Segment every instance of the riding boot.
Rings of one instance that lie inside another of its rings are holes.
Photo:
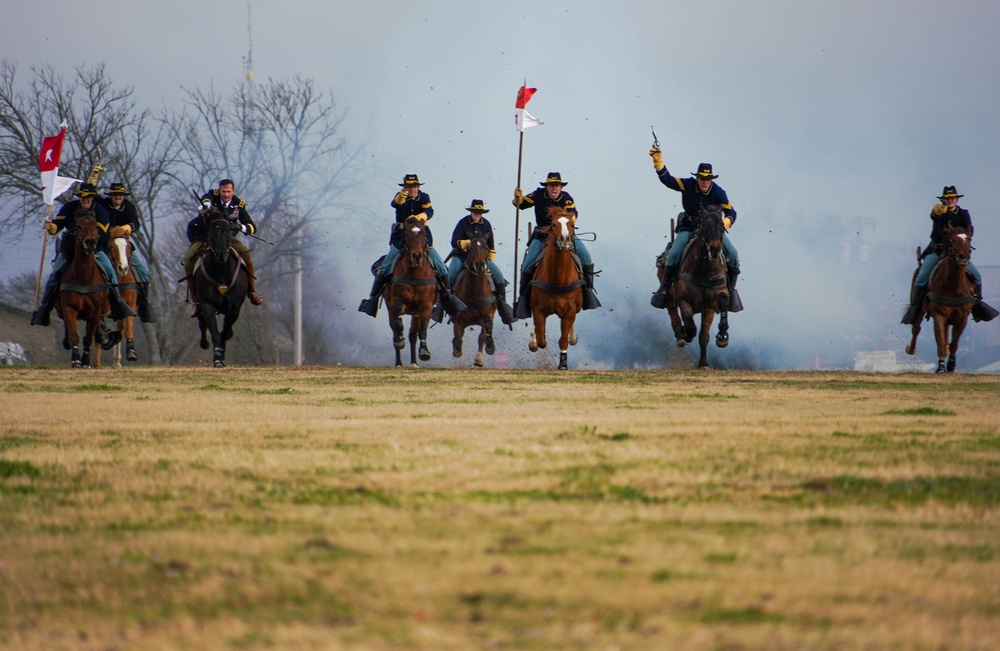
[[[976,300],[972,308],[971,314],[975,322],[985,321],[988,322],[1000,314],[996,309],[985,303],[982,299],[982,286],[979,282],[974,285]]]
[[[30,325],[48,326],[50,323],[50,314],[55,305],[58,295],[58,284],[52,285],[47,284],[42,298],[37,310],[32,315]]]
[[[667,306],[668,294],[669,288],[675,277],[678,267],[677,265],[665,265],[663,268],[663,275],[660,286],[656,292],[651,296],[650,304],[657,309],[665,309]]]
[[[729,286],[730,294],[729,308],[728,312],[739,312],[743,310],[743,305],[739,295],[736,289],[736,282],[741,270],[737,267],[727,267],[727,278]]]
[[[187,286],[189,301],[192,305],[191,318],[195,318],[198,316],[200,308],[197,299],[194,274],[187,277]]]
[[[912,325],[918,321],[922,315],[923,311],[923,301],[928,289],[924,286],[915,286],[913,289],[913,295],[911,301],[902,318],[901,324]]]
[[[108,292],[108,296],[110,307],[111,318],[116,321],[129,317],[133,317],[138,316],[122,299],[117,286],[109,283]]]
[[[595,309],[601,307],[601,304],[597,297],[594,287],[594,279],[595,273],[593,264],[582,265],[583,275],[583,279],[585,284],[583,288],[583,301],[582,310],[588,310]]]
[[[148,283],[137,283],[137,310],[141,321],[147,323],[156,323],[155,315],[148,301]]]
[[[457,297],[451,291],[447,275],[437,277],[437,284],[440,295],[440,301],[449,316],[453,316],[458,313],[467,309],[467,306]]]
[[[507,283],[501,284],[497,283],[495,286],[494,296],[496,300],[497,308],[497,312],[500,316],[502,323],[511,327],[516,320],[512,307],[506,303],[506,291]]]
[[[515,314],[515,319],[526,319],[531,318],[530,295],[530,285],[533,274],[529,271],[521,271],[519,294],[514,310]]]
[[[255,290],[255,276],[253,263],[248,260],[245,260],[248,274],[248,286],[247,295],[253,305],[258,306],[262,304],[263,300],[260,294]]]
[[[359,306],[358,311],[367,314],[373,318],[377,316],[380,296],[386,286],[390,281],[390,276],[385,276],[377,275],[374,280],[369,298],[363,300]]]

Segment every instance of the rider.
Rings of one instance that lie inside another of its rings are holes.
[[[723,212],[723,225],[728,230],[736,220],[737,215],[724,189],[714,182],[718,175],[714,175],[712,165],[708,163],[701,163],[693,177],[681,178],[671,176],[664,164],[660,147],[655,144],[649,153],[653,160],[654,168],[661,182],[670,189],[681,192],[684,211],[679,215],[675,239],[668,254],[660,287],[653,295],[650,302],[655,307],[662,309],[666,308],[667,291],[674,279],[685,248],[695,227],[692,222],[699,214],[702,205],[719,205]],[[737,312],[743,309],[736,290],[737,278],[740,272],[738,253],[724,232],[723,243],[727,264],[727,277],[731,295],[729,312]]]
[[[398,184],[402,189],[395,195],[390,204],[395,209],[395,218],[390,237],[390,248],[379,269],[373,284],[370,296],[362,301],[358,310],[373,317],[377,315],[379,296],[386,285],[390,282],[393,269],[403,246],[403,223],[411,216],[426,224],[434,214],[429,195],[420,189],[421,183],[416,174],[406,174],[402,183]],[[429,227],[426,234],[429,256],[434,266],[437,277],[437,283],[444,309],[450,316],[466,308],[451,293],[448,280],[448,270],[439,255],[433,247],[433,238]]]
[[[207,192],[201,197],[202,209],[197,216],[188,223],[187,236],[191,243],[182,260],[188,282],[188,289],[194,306],[192,317],[197,316],[198,309],[194,284],[194,270],[198,257],[198,253],[208,236],[208,225],[206,218],[213,207],[221,212],[235,224],[239,225],[240,232],[251,236],[258,230],[246,208],[246,202],[235,195],[233,179],[221,179],[218,188]],[[254,265],[250,250],[242,241],[234,237],[231,244],[247,266],[248,286],[247,295],[253,305],[261,305],[264,301],[255,288]]]
[[[535,227],[529,239],[529,245],[521,267],[521,283],[515,311],[516,318],[528,318],[531,314],[528,293],[534,267],[544,249],[547,235],[540,230],[552,224],[548,212],[550,207],[560,207],[571,213],[575,225],[578,214],[573,197],[562,189],[569,183],[563,181],[559,172],[550,172],[534,191],[524,196],[520,187],[515,188],[512,203],[519,210],[534,206],[535,214]],[[574,246],[582,268],[585,285],[583,289],[583,309],[595,309],[601,305],[594,291],[594,266],[589,252],[580,239],[574,235]]]
[[[75,193],[78,199],[68,202],[61,207],[54,221],[44,221],[44,227],[49,234],[54,235],[65,228],[58,253],[52,265],[53,269],[47,281],[45,290],[38,309],[32,316],[31,325],[49,326],[50,314],[55,304],[59,289],[60,279],[64,268],[71,261],[75,251],[75,221],[78,216],[93,214],[97,222],[99,239],[95,259],[108,288],[111,317],[116,320],[137,316],[127,304],[123,302],[119,293],[117,275],[107,254],[108,240],[108,232],[110,221],[108,214],[100,205],[95,205],[96,187],[90,183],[82,183]]]
[[[136,207],[131,201],[125,198],[130,194],[122,183],[112,183],[104,197],[98,197],[95,202],[106,210],[109,216],[111,228],[118,227],[124,228],[129,235],[138,232],[140,224]],[[132,254],[128,264],[134,269],[137,280],[137,308],[140,318],[143,322],[156,322],[153,312],[148,302],[148,294],[149,272],[145,263],[139,255],[137,248],[133,246]]]
[[[482,199],[473,199],[468,209],[469,214],[458,222],[453,232],[451,242],[453,250],[448,272],[449,283],[453,286],[468,255],[467,251],[473,239],[482,238],[491,250],[486,264],[495,284],[494,296],[497,302],[497,310],[504,324],[510,325],[515,321],[512,309],[506,302],[506,282],[499,268],[494,261],[496,252],[492,225],[483,215],[488,212]]]
[[[958,206],[958,199],[965,195],[958,194],[955,186],[945,186],[942,193],[938,198],[942,202],[933,206],[930,215],[933,224],[929,244],[922,254],[925,259],[919,268],[914,284],[911,302],[902,319],[903,324],[911,325],[921,316],[923,303],[931,273],[939,260],[945,240],[945,230],[948,225],[966,229],[972,238],[973,228],[970,213],[965,209]],[[973,275],[976,300],[971,312],[974,321],[989,321],[996,317],[999,312],[982,300],[982,280],[980,272],[970,260],[966,270]]]

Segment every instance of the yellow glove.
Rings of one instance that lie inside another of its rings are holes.
[[[130,235],[132,231],[132,227],[130,225],[126,224],[121,226],[126,236]]]
[[[649,153],[653,160],[654,168],[656,171],[665,167],[663,160],[662,153],[660,149],[654,146]]]
[[[467,239],[463,240],[458,240],[458,244],[461,250],[464,251],[468,250],[469,247],[471,243],[471,240]]]
[[[729,217],[724,217],[723,220],[723,224],[725,229],[727,230],[731,227],[732,221]]]
[[[947,212],[947,208],[945,205],[938,203],[933,206],[932,211],[934,215],[939,216],[944,214]]]
[[[513,201],[512,202],[515,207],[520,207],[523,200],[523,193],[519,187],[515,188]]]
[[[394,200],[395,204],[402,205],[407,201],[409,197],[407,190],[404,188],[399,191]]]
[[[426,213],[423,212],[412,216],[416,219],[420,221],[425,224],[426,224],[428,218]]]
[[[490,261],[494,261],[495,260],[496,252],[495,250],[491,250],[489,255],[489,259]]]
[[[51,221],[46,220],[43,225],[45,230],[51,235],[55,235],[57,231],[57,226]]]

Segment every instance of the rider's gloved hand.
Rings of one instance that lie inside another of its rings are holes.
[[[665,165],[663,161],[662,152],[658,147],[655,146],[650,149],[649,155],[653,158],[654,169],[657,170],[661,169],[665,167]]]
[[[131,235],[132,229],[131,225],[126,224],[121,226],[122,230],[123,230],[125,235],[127,236]]]
[[[519,208],[523,200],[523,196],[522,191],[518,186],[514,191],[514,197],[512,201],[513,205]]]
[[[396,204],[401,205],[405,203],[409,199],[408,191],[404,188],[399,191],[394,200]]]
[[[45,230],[51,235],[55,235],[57,231],[57,227],[55,223],[51,221],[46,220],[43,225]]]
[[[496,250],[491,250],[489,256],[489,260],[494,262],[496,254]]]
[[[412,216],[414,217],[413,218],[418,220],[426,224],[428,217],[426,213],[423,212]]]
[[[459,240],[458,243],[459,246],[462,251],[466,251],[470,247],[471,241],[472,240],[466,239],[462,240]]]
[[[947,212],[947,208],[944,204],[938,203],[933,206],[932,211],[934,215],[939,216],[944,214]]]
[[[723,224],[725,229],[727,230],[731,227],[732,221],[728,216],[727,217],[723,217]]]
[[[244,234],[247,234],[249,229],[247,225],[242,223],[238,223],[240,231]]]

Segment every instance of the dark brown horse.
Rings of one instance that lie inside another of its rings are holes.
[[[71,351],[71,363],[73,368],[89,368],[91,364],[91,348],[104,315],[110,311],[108,289],[95,258],[99,243],[98,225],[95,218],[89,211],[77,214],[75,221],[74,249],[71,260],[62,273],[57,311],[64,322],[65,332],[63,347]],[[80,347],[81,339],[78,329],[80,319],[86,322],[82,353]],[[99,356],[96,363],[99,367]]]
[[[422,221],[409,217],[404,223],[403,234],[403,245],[392,272],[392,281],[383,292],[393,336],[395,352],[395,366],[402,367],[401,352],[405,347],[403,315],[411,316],[409,335],[411,351],[411,367],[418,367],[417,361],[418,353],[417,341],[419,337],[419,360],[428,361],[432,358],[426,344],[427,332],[434,306],[438,299],[436,273],[428,251],[426,227]]]
[[[549,208],[550,225],[541,230],[546,234],[545,247],[531,281],[530,303],[534,326],[529,343],[529,351],[534,352],[547,346],[545,327],[547,316],[557,315],[561,321],[559,370],[568,370],[568,346],[576,344],[578,340],[574,328],[575,318],[582,308],[584,281],[574,258],[574,234],[575,218],[573,214],[560,207]]]
[[[463,335],[466,328],[479,326],[478,349],[474,362],[477,367],[483,367],[483,350],[489,355],[495,354],[495,345],[493,337],[493,325],[497,308],[487,264],[491,252],[484,238],[477,238],[470,241],[462,271],[457,280],[453,293],[466,305],[466,309],[455,314],[452,320],[454,330],[453,347],[453,356],[457,358],[462,356]]]
[[[208,226],[208,251],[199,259],[194,272],[196,300],[199,305],[198,319],[201,335],[200,348],[208,350],[210,333],[213,350],[213,365],[218,368],[224,367],[226,344],[234,335],[233,327],[239,318],[242,306],[247,296],[248,284],[248,272],[239,255],[231,246],[235,227],[224,214],[217,210],[213,210]],[[223,315],[223,327],[220,332],[217,319],[218,315]]]
[[[130,263],[134,246],[131,242],[129,233],[125,228],[118,226],[110,229],[110,237],[109,256],[117,274],[119,291],[123,301],[135,312],[137,307],[138,289],[137,279]],[[116,322],[118,333],[124,337],[126,357],[127,361],[137,361],[138,357],[134,342],[134,322],[136,317],[130,316]],[[121,368],[121,348],[120,343],[114,348],[114,368]]]
[[[944,250],[929,278],[927,292],[922,304],[922,311],[913,322],[911,343],[905,349],[906,354],[913,355],[916,351],[916,341],[921,329],[921,321],[925,316],[933,320],[938,358],[937,373],[953,372],[956,367],[956,355],[960,338],[966,326],[975,298],[974,287],[967,271],[971,249],[971,237],[965,229],[953,227],[949,224],[946,228]]]
[[[729,308],[730,296],[727,286],[726,263],[723,254],[722,238],[724,233],[723,214],[720,206],[702,206],[696,221],[696,227],[689,241],[689,246],[678,268],[677,277],[668,295],[667,308],[678,347],[685,347],[698,333],[700,347],[699,368],[710,368],[707,356],[708,339],[716,311],[722,314],[715,343],[720,347],[728,346],[728,320],[725,315]],[[700,334],[694,322],[694,315],[701,313]],[[663,269],[659,267],[657,275],[662,280]]]

